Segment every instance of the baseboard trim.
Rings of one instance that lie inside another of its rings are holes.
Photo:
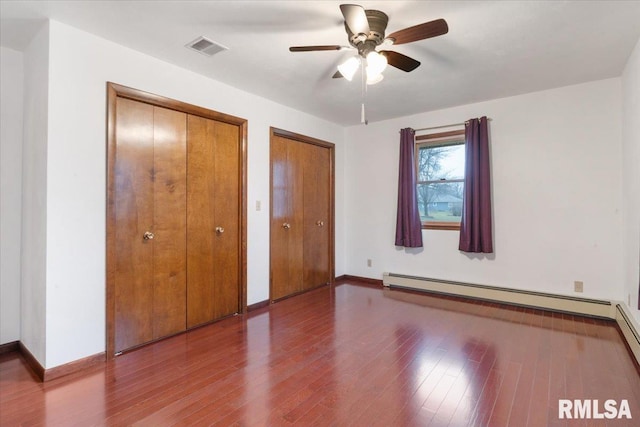
[[[106,352],[102,352],[97,354],[73,361],[56,367],[44,370],[44,376],[43,383],[52,380],[78,372],[83,371],[102,364],[106,361]]]
[[[509,304],[584,315],[612,319],[616,319],[615,306],[611,301],[568,296],[484,285],[450,281],[389,273],[383,273],[383,285],[392,288],[404,288],[444,294],[467,297],[477,299],[493,301]]]
[[[624,337],[631,352],[634,356],[640,366],[640,326],[635,321],[632,315],[628,311],[626,305],[617,302],[616,307],[616,317],[615,319]]]
[[[358,276],[348,275],[342,275],[335,278],[336,284],[339,284],[336,282],[353,281],[358,282],[364,284],[372,285],[376,287],[383,287],[383,280],[376,279]]]
[[[268,307],[270,303],[269,300],[264,300],[247,306],[247,311],[248,313],[265,307]]]
[[[19,349],[24,359],[29,366],[40,381],[44,383],[45,377],[45,369],[38,361],[22,342],[18,342]]]
[[[0,345],[0,355],[12,352],[19,352],[19,341],[12,341],[14,342],[10,342],[3,344]]]
[[[19,352],[38,379],[42,382],[46,382],[100,365],[106,361],[106,353],[103,352],[67,363],[50,369],[45,369],[22,342],[18,341],[14,343],[9,343]],[[0,349],[5,346],[4,344]]]

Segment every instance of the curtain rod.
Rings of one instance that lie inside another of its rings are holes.
[[[430,130],[445,128],[450,127],[460,126],[464,126],[467,122],[461,122],[463,123],[459,123],[444,125],[431,127],[416,129],[413,130],[416,132]],[[488,122],[489,121],[493,120],[491,118],[487,118]]]

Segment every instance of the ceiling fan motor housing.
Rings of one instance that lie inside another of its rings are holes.
[[[372,75],[376,75],[376,62],[383,68],[382,62],[406,72],[412,71],[420,66],[420,62],[401,53],[389,50],[378,51],[375,49],[387,40],[389,45],[400,45],[443,35],[448,32],[447,22],[443,19],[438,19],[426,22],[393,32],[385,39],[385,33],[388,22],[388,15],[378,10],[366,10],[361,6],[353,4],[341,4],[340,9],[344,18],[344,24],[350,45],[357,49],[359,56],[367,59],[367,67],[371,68]],[[334,74],[333,78],[352,76],[359,65],[357,58],[352,56],[349,60],[339,66],[339,70]],[[293,46],[288,49],[292,52],[340,50],[344,47],[340,45],[317,45],[315,46]],[[371,52],[376,54],[369,59]],[[353,63],[347,68],[348,62]],[[355,69],[351,69],[355,62]]]
[[[376,10],[365,10],[370,30],[368,34],[353,34],[345,22],[345,28],[348,34],[350,44],[358,49],[359,54],[364,57],[384,41],[386,28],[388,23],[388,16],[383,12]]]

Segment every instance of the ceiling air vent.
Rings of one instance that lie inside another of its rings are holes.
[[[208,56],[212,56],[217,53],[229,49],[226,47],[218,44],[203,36],[201,36],[184,46],[188,48]]]

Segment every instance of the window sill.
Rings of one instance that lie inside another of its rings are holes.
[[[432,222],[424,223],[423,221],[422,225],[422,229],[439,230],[460,230],[460,224],[458,223],[442,222]]]

